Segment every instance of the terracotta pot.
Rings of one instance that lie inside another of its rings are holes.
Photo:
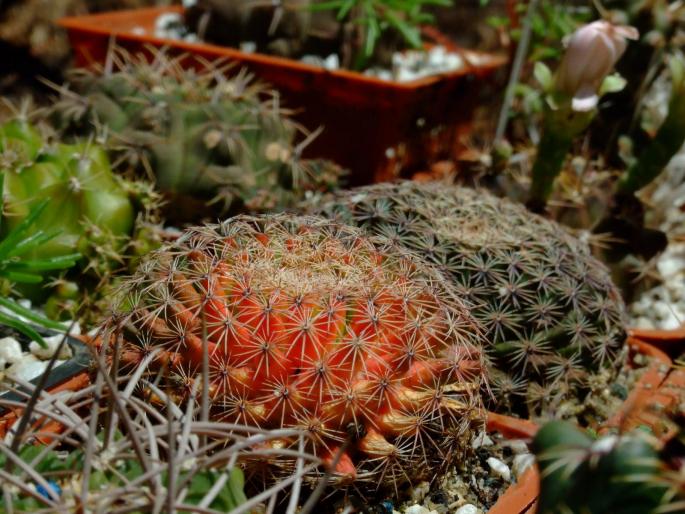
[[[509,487],[493,506],[489,509],[488,514],[521,514],[534,512],[536,500],[539,494],[539,476],[536,465],[525,472],[517,482]],[[539,427],[533,422],[489,412],[487,420],[487,431],[500,433],[508,439],[533,439]]]
[[[674,365],[672,358],[685,352],[685,330],[683,328],[672,331],[646,330],[636,329],[630,330],[627,343],[632,354],[639,353],[652,357],[652,362],[617,413],[612,416],[603,426],[599,433],[617,430],[626,431],[642,426],[649,427],[658,438],[667,439],[673,434],[674,426],[668,419],[666,413],[675,406],[685,401],[685,370]]]
[[[629,336],[633,338],[647,343],[661,350],[672,358],[675,358],[685,352],[685,324],[679,328],[672,330],[640,329],[629,329]]]
[[[114,41],[129,51],[152,53],[152,49],[166,47],[171,53],[188,55],[182,65],[202,67],[202,60],[224,59],[246,67],[260,79],[271,84],[282,93],[289,107],[303,110],[296,115],[298,120],[311,130],[322,126],[326,129],[305,151],[306,156],[328,158],[351,170],[350,183],[354,185],[393,178],[400,167],[422,159],[418,152],[426,146],[426,142],[436,140],[434,128],[442,125],[440,144],[454,148],[454,143],[469,127],[472,112],[488,78],[506,63],[507,57],[459,50],[467,64],[460,70],[404,83],[385,81],[347,70],[331,71],[297,61],[255,53],[243,53],[237,49],[154,37],[154,22],[161,13],[182,13],[180,6],[107,13],[62,19],[59,24],[68,29],[77,65],[84,66],[104,62],[110,45]]]

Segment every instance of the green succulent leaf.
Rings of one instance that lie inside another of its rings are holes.
[[[47,344],[39,333],[29,325],[13,316],[0,312],[0,324],[3,324],[15,330],[36,342],[43,348],[47,348]]]
[[[60,323],[43,317],[33,311],[22,306],[10,299],[0,297],[0,305],[20,316],[30,320],[36,324],[45,328],[52,329],[61,332],[65,332],[65,326]]]

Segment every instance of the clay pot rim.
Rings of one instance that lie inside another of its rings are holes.
[[[303,63],[298,60],[274,56],[257,52],[247,53],[235,48],[206,43],[163,38],[148,34],[137,34],[127,30],[112,30],[109,21],[171,13],[183,14],[184,10],[183,6],[165,6],[104,12],[86,15],[64,17],[58,20],[58,25],[68,30],[115,37],[119,39],[157,47],[172,47],[192,53],[200,51],[235,60],[269,65],[296,73],[323,74],[357,82],[362,82],[378,87],[409,91],[438,83],[446,77],[466,76],[484,70],[497,68],[505,64],[509,58],[504,55],[461,49],[466,65],[459,69],[406,82],[387,81],[365,75],[360,72],[343,69],[327,70],[315,65]],[[471,62],[475,58],[476,62]]]

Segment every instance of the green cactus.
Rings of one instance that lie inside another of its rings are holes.
[[[301,153],[311,137],[297,143],[302,130],[281,107],[277,94],[253,82],[251,76],[242,72],[229,79],[225,78],[221,70],[213,68],[200,72],[183,70],[179,62],[159,52],[152,64],[120,52],[116,71],[75,70],[68,76],[74,91],[61,88],[61,96],[52,110],[52,117],[58,126],[70,133],[90,133],[96,128],[110,134],[109,145],[116,157],[119,169],[155,179],[158,188],[166,193],[198,196],[214,204],[222,214],[232,210],[264,211],[285,207],[302,198],[307,191],[326,191],[338,184],[342,170],[332,163],[302,159]]]
[[[70,265],[34,267],[32,280],[12,280],[15,291],[35,301],[44,301],[51,290],[54,294],[45,307],[49,316],[55,318],[66,317],[73,318],[93,282],[105,280],[155,243],[154,233],[144,228],[155,219],[158,196],[143,184],[127,181],[113,174],[108,158],[103,148],[91,141],[66,144],[51,140],[21,115],[0,126],[0,172],[2,176],[3,202],[1,238],[10,239],[12,234],[20,233],[23,238],[41,243],[22,247],[21,259],[41,263],[64,261]],[[58,273],[75,264],[80,272],[78,290],[74,292],[74,284]]]
[[[592,371],[603,365],[620,367],[624,333],[622,326],[624,306],[603,265],[592,257],[586,244],[570,235],[558,225],[527,211],[524,207],[481,191],[439,183],[406,182],[398,184],[380,184],[338,193],[334,199],[309,209],[388,237],[400,245],[418,253],[441,269],[465,297],[473,302],[473,314],[485,327],[491,379],[497,410],[514,412],[524,415],[551,414],[571,395],[582,394]]]
[[[594,440],[574,426],[565,422],[553,421],[542,427],[534,439],[533,444],[541,474],[541,488],[537,512],[544,514],[582,513],[587,514],[648,514],[660,512],[685,512],[685,504],[678,500],[678,489],[683,487],[675,479],[678,472],[664,455],[660,455],[654,444],[644,432],[621,436],[611,435]]]
[[[4,231],[11,230],[20,224],[35,206],[48,199],[47,204],[35,223],[36,230],[59,230],[59,234],[35,250],[32,256],[53,257],[70,254],[76,251],[86,254],[89,250],[89,245],[101,235],[95,232],[107,233],[115,237],[128,235],[133,227],[135,216],[134,208],[127,194],[112,174],[108,159],[103,149],[94,144],[81,142],[73,145],[59,144],[50,145],[45,143],[37,130],[24,121],[14,120],[0,128],[0,149],[5,167],[4,186]],[[96,237],[89,239],[89,233]]]
[[[47,347],[42,337],[35,329],[35,325],[54,330],[63,331],[65,327],[34,312],[21,305],[12,298],[11,294],[16,284],[40,284],[43,280],[42,272],[50,271],[60,271],[72,268],[80,257],[78,253],[38,259],[33,259],[29,255],[49,242],[58,235],[58,232],[47,233],[40,229],[34,231],[34,224],[43,212],[47,204],[46,199],[30,211],[24,220],[8,232],[0,241],[0,308],[0,324],[10,327],[37,342],[40,346]],[[0,173],[0,199],[3,195],[4,173]],[[0,227],[2,221],[0,216]]]

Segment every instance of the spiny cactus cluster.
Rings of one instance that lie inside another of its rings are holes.
[[[572,237],[558,225],[526,211],[523,207],[485,192],[441,183],[406,183],[368,186],[339,193],[333,200],[310,209],[387,237],[399,245],[415,252],[439,268],[473,306],[472,313],[485,327],[491,379],[498,410],[513,410],[527,416],[544,407],[548,413],[581,384],[592,370],[604,365],[617,365],[623,341],[623,304],[603,265],[592,257],[586,244]]]
[[[534,439],[533,444],[542,478],[538,509],[541,514],[564,514],[568,512],[632,514],[685,513],[685,487],[682,433],[660,449],[654,438],[641,431],[620,436],[610,435],[594,440],[572,424],[556,421],[543,426]]]
[[[297,428],[310,433],[312,442],[307,449],[333,467],[334,475],[342,482],[358,481],[372,487],[400,484],[408,479],[430,476],[451,462],[471,433],[470,426],[482,416],[479,390],[483,385],[481,354],[477,347],[479,328],[459,299],[441,283],[441,276],[409,254],[385,248],[383,240],[367,238],[358,230],[319,218],[280,215],[260,217],[238,216],[223,223],[190,229],[176,242],[152,254],[122,289],[120,302],[103,338],[125,341],[118,346],[121,368],[148,366],[150,373],[161,373],[160,387],[180,403],[206,390],[210,401],[209,418],[267,428]],[[278,447],[294,446],[296,441],[286,438],[275,443]]]
[[[151,64],[142,56],[135,57],[120,51],[113,51],[114,68],[101,71],[75,69],[68,75],[72,89],[60,88],[60,97],[52,109],[52,120],[65,132],[81,134],[99,130],[108,137],[109,145],[116,155],[116,168],[154,179],[159,189],[167,193],[202,196],[224,213],[230,210],[265,211],[285,207],[304,197],[306,192],[326,191],[337,185],[343,171],[331,162],[302,159],[302,151],[313,135],[300,142],[303,131],[280,105],[278,95],[253,81],[248,74],[241,72],[231,78],[224,77],[225,69],[204,64],[205,71],[184,70],[179,61],[160,51]]]

